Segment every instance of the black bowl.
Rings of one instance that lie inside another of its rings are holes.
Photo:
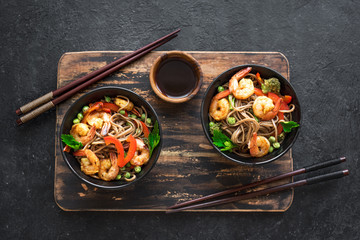
[[[292,95],[292,102],[295,106],[295,110],[292,114],[293,120],[297,122],[301,125],[301,111],[300,104],[293,87],[282,75],[275,71],[264,66],[248,64],[250,65],[242,65],[234,67],[220,74],[210,85],[206,91],[201,106],[201,116],[202,126],[206,136],[209,141],[218,152],[226,158],[238,163],[248,165],[258,165],[272,162],[285,154],[293,145],[299,133],[300,127],[293,129],[289,134],[288,132],[279,149],[276,149],[271,153],[259,158],[246,157],[242,157],[230,152],[223,152],[212,143],[211,134],[209,130],[209,121],[208,112],[212,97],[217,94],[217,88],[229,80],[235,73],[244,68],[248,67],[252,67],[252,73],[260,73],[261,77],[266,79],[269,78],[274,77],[278,78],[281,84],[281,95]]]
[[[159,119],[155,111],[149,103],[144,98],[129,90],[119,87],[112,86],[108,87],[102,87],[85,94],[72,104],[66,113],[62,123],[59,135],[60,148],[65,162],[76,176],[86,183],[102,189],[118,189],[126,187],[137,182],[148,174],[155,164],[160,154],[162,145],[162,131]],[[119,181],[112,181],[108,182],[90,177],[82,172],[80,168],[80,165],[73,155],[62,150],[65,146],[61,139],[61,134],[69,134],[70,131],[73,124],[72,121],[82,109],[82,107],[91,103],[102,99],[106,96],[114,97],[118,95],[122,95],[128,97],[136,106],[144,106],[148,113],[148,115],[154,122],[157,120],[159,124],[160,143],[154,150],[151,157],[146,165],[142,166],[142,170],[134,181],[129,182]]]

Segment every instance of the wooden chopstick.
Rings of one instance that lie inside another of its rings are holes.
[[[52,98],[46,100],[44,104],[19,118],[16,122],[20,125],[36,117],[46,111],[50,109],[61,102],[65,100],[84,88],[107,76],[116,71],[122,67],[134,61],[167,42],[176,37],[177,33],[180,29],[176,31],[161,38],[161,41],[157,40],[155,44],[152,43],[150,47],[146,46],[142,48],[143,49],[140,53],[139,50],[135,51],[138,54],[130,54],[126,56],[132,55],[126,58],[122,61],[111,68],[107,68],[96,76],[92,78],[85,80],[80,80],[83,82],[72,89],[66,92],[58,97],[54,99]],[[45,100],[44,96],[51,94],[49,93],[41,97],[43,102],[44,98]],[[34,101],[38,104],[38,99]],[[71,85],[75,86],[75,84]],[[63,92],[65,91],[61,90]]]
[[[117,60],[103,67],[84,76],[60,88],[50,92],[31,102],[23,106],[16,110],[16,114],[19,115],[24,114],[30,111],[38,106],[43,104],[68,91],[78,85],[86,81],[107,70],[112,68],[117,65],[127,60],[128,59],[133,57],[149,48],[150,48],[168,38],[172,36],[177,34],[181,29],[177,29],[177,30],[167,35],[162,37],[155,41]]]
[[[255,197],[272,193],[282,191],[293,188],[305,185],[313,184],[328,180],[340,178],[348,175],[350,171],[346,170],[343,170],[326,174],[321,175],[294,182],[257,191],[252,192],[238,196],[232,197],[227,198],[213,201],[185,207],[174,209],[167,210],[166,213],[173,213],[186,210],[195,209],[214,206],[222,204],[229,203],[246,199],[254,198]]]
[[[268,183],[273,182],[300,174],[309,172],[341,163],[347,160],[346,159],[345,157],[341,157],[335,159],[329,160],[308,166],[302,168],[297,170],[286,173],[276,176],[265,179],[252,183],[238,187],[230,189],[220,192],[212,194],[192,200],[181,203],[168,207],[168,209],[173,209],[182,207],[207,200],[226,195],[254,187]]]

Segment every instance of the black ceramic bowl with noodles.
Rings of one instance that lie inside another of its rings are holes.
[[[280,74],[274,70],[264,66],[248,64],[249,65],[240,65],[227,70],[214,79],[207,89],[203,98],[201,109],[201,119],[204,132],[207,138],[211,144],[220,154],[228,159],[240,164],[251,165],[259,165],[272,162],[284,155],[292,146],[297,138],[300,130],[300,127],[292,129],[291,133],[287,133],[284,140],[281,144],[280,148],[276,149],[271,153],[259,158],[249,157],[242,157],[234,153],[227,151],[223,152],[218,147],[213,144],[212,136],[209,129],[209,109],[212,98],[217,94],[217,88],[229,81],[232,76],[239,71],[247,67],[252,67],[251,73],[255,74],[259,72],[262,78],[267,79],[273,77],[278,78],[281,84],[281,95],[288,95],[292,96],[292,100],[291,104],[295,104],[295,109],[292,115],[292,120],[300,124],[301,127],[301,109],[299,101],[293,86]]]
[[[155,111],[149,103],[144,98],[133,92],[124,88],[113,86],[106,87],[101,87],[85,94],[73,103],[67,111],[63,119],[60,130],[59,135],[60,148],[62,153],[63,159],[74,174],[86,183],[99,188],[106,189],[118,189],[126,187],[139,181],[147,175],[156,163],[161,151],[162,143],[162,131],[159,119]],[[79,162],[76,159],[71,153],[63,152],[62,150],[65,146],[61,139],[61,134],[69,134],[70,131],[73,124],[73,120],[85,105],[98,101],[104,98],[104,96],[114,97],[118,95],[122,95],[128,97],[135,106],[144,106],[152,122],[158,121],[159,125],[160,142],[153,152],[147,164],[142,166],[142,171],[135,176],[137,176],[134,181],[128,182],[121,180],[116,180],[108,182],[88,176],[81,171]]]

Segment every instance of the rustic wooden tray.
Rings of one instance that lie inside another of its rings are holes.
[[[197,96],[188,102],[176,105],[164,102],[152,92],[148,76],[151,66],[155,59],[164,52],[151,53],[134,63],[129,65],[113,75],[109,76],[85,91],[77,94],[57,107],[55,158],[54,198],[60,208],[66,211],[165,211],[168,206],[232,187],[236,185],[240,185],[293,170],[293,162],[290,151],[278,160],[272,163],[256,167],[243,166],[226,159],[216,152],[209,143],[202,130],[200,118],[200,106],[205,90],[213,79],[222,72],[234,66],[244,64],[258,64],[267,66],[280,72],[285,78],[289,79],[289,65],[285,56],[277,52],[187,52],[199,61],[203,72],[203,84]],[[85,184],[72,173],[63,160],[60,151],[58,133],[64,115],[71,103],[85,92],[97,87],[105,85],[118,85],[134,91],[144,97],[155,109],[159,116],[163,130],[163,148],[159,159],[156,165],[146,177],[134,185],[122,190],[112,191],[101,190]],[[59,60],[57,85],[60,87],[75,79],[101,67],[128,53],[126,52],[114,51],[110,52],[81,52],[65,53]],[[193,210],[200,212],[264,212],[283,212],[289,208],[293,199],[293,190],[291,190],[252,199],[205,209]],[[292,182],[291,178],[280,182],[285,183]]]

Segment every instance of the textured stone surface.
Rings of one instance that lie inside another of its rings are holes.
[[[46,239],[87,238],[99,235],[104,238],[113,238],[115,232],[118,238],[189,239],[217,239],[221,237],[247,239],[360,239],[359,142],[359,56],[359,3],[355,1],[221,1],[92,1],[60,1],[0,1],[0,88],[3,111],[0,117],[2,126],[0,138],[0,166],[2,178],[0,186],[0,233],[2,238],[17,239]],[[177,38],[164,46],[160,50],[280,51],[286,55],[290,63],[290,75],[302,104],[303,122],[301,133],[293,149],[294,167],[298,168],[319,161],[343,155],[349,159],[343,166],[337,166],[332,169],[349,168],[351,173],[349,177],[326,183],[296,189],[293,205],[286,213],[239,213],[235,214],[187,213],[168,215],[161,213],[65,212],[57,207],[53,199],[55,110],[50,111],[21,127],[16,127],[14,109],[56,88],[57,63],[62,53],[70,51],[105,50],[133,50],[179,27],[183,29]]]

